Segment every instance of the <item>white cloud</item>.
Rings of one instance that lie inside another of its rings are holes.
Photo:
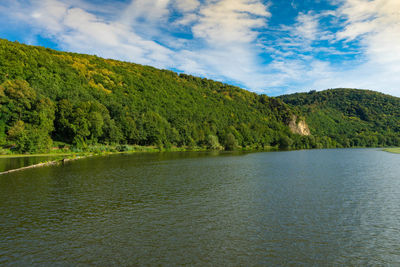
[[[172,51],[153,41],[144,39],[138,35],[127,26],[118,22],[108,22],[99,17],[80,8],[74,7],[58,0],[46,0],[34,2],[32,12],[32,17],[29,21],[38,32],[58,41],[61,48],[71,51],[93,54],[109,58],[116,58],[159,67],[165,67],[170,66]]]
[[[131,24],[140,20],[144,21],[146,23],[153,23],[157,22],[164,21],[168,18],[169,12],[168,7],[170,3],[170,0],[133,0],[130,5],[126,9],[122,17],[122,21],[128,24]]]
[[[213,1],[209,4],[201,8],[199,14],[199,22],[192,29],[194,36],[200,38],[204,38],[208,42],[215,45],[225,45],[232,42],[248,43],[254,41],[259,32],[252,30],[256,28],[265,27],[266,23],[265,19],[271,15],[267,10],[267,6],[263,5],[260,1],[240,0],[222,0],[220,1]]]
[[[197,14],[193,13],[187,13],[183,15],[182,18],[181,18],[176,21],[175,20],[175,24],[179,26],[184,25],[189,25],[197,21],[199,17],[198,16]]]
[[[400,59],[400,1],[396,0],[375,0],[371,1],[361,0],[347,0],[345,4],[340,10],[341,14],[347,18],[345,29],[337,34],[339,39],[353,40],[357,38],[361,38],[363,44],[370,59],[370,60],[382,62],[382,63],[395,62],[399,63]]]
[[[175,0],[174,3],[174,4],[179,11],[184,12],[188,12],[196,10],[200,5],[200,2],[197,0]]]
[[[370,89],[388,93],[400,97],[400,2],[396,0],[344,0],[339,2],[339,8],[333,11],[318,13],[309,12],[305,14],[300,12],[295,24],[291,26],[284,26],[280,29],[289,33],[287,37],[278,38],[276,46],[267,50],[273,55],[274,60],[268,65],[267,70],[276,81],[274,85],[287,88],[287,92],[315,89],[321,89],[341,87]],[[342,27],[341,31],[334,32],[322,27],[319,22],[326,17],[331,17],[335,27]],[[353,57],[334,64],[330,61],[330,57],[337,55],[353,55]],[[322,41],[328,41],[328,46],[315,45]],[[270,41],[265,45],[271,45]]]
[[[306,39],[312,41],[316,39],[318,33],[318,29],[319,25],[318,20],[315,15],[314,16],[311,12],[307,14],[301,13],[300,12],[297,18],[297,24],[295,25],[295,29],[294,33],[303,39]]]
[[[63,30],[62,20],[66,14],[67,10],[67,5],[61,2],[49,0],[45,0],[41,1],[35,1],[35,4],[40,2],[40,8],[32,12],[32,16],[35,20],[40,21],[40,23],[47,31],[52,32],[59,32]]]
[[[268,11],[268,6],[257,0],[222,0],[220,1],[209,1],[205,4],[201,5],[197,14],[192,23],[192,32],[195,39],[204,44],[201,48],[194,50],[187,54],[186,60],[182,64],[182,69],[189,71],[193,73],[215,78],[233,81],[253,90],[257,90],[265,84],[263,75],[259,69],[258,54],[260,50],[257,46],[256,41],[261,29],[267,26],[267,20],[271,15]],[[193,66],[188,62],[197,62]]]
[[[346,0],[343,5],[337,12],[346,19],[344,29],[337,34],[337,38],[347,41],[358,40],[361,45],[360,49],[363,55],[364,62],[352,69],[346,77],[345,84],[351,84],[358,87],[362,86],[365,88],[388,92],[395,95],[400,96],[400,1],[396,0]]]

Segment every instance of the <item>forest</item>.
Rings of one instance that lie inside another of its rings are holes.
[[[306,117],[306,121],[310,128],[312,135],[329,137],[339,147],[371,147],[400,146],[400,98],[368,90],[350,89],[332,89],[318,92],[314,91],[281,96],[279,98]]]
[[[250,150],[295,149],[366,146],[387,146],[400,145],[399,124],[400,99],[370,91],[345,89],[287,95],[275,98],[250,92],[237,87],[212,80],[136,64],[80,54],[63,52],[41,47],[31,46],[0,39],[0,143],[1,151],[11,151],[15,153],[35,153],[58,149],[70,149],[74,151],[85,151],[97,147],[112,147],[121,152],[132,146],[152,146],[162,150],[168,150],[172,148],[220,150]],[[288,125],[293,118],[306,121],[310,127],[311,135],[300,135],[292,132]]]

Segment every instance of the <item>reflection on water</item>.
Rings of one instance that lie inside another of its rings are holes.
[[[175,265],[179,264],[204,265],[387,265],[400,263],[400,156],[370,149],[344,150],[320,150],[246,154],[172,153],[152,153],[90,158],[59,166],[30,170],[0,177],[0,264],[82,265]]]
[[[26,156],[28,157],[10,157],[5,158],[0,157],[0,172],[2,172],[15,169],[40,163],[55,159],[55,157],[53,156],[34,156],[36,157],[30,156]]]

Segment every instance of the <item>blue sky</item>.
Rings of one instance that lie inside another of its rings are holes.
[[[341,87],[369,89],[400,96],[400,0],[394,0],[187,0],[117,0],[113,1],[95,0],[0,0],[0,38],[67,51],[85,53],[169,69],[234,84],[249,90],[270,95]]]

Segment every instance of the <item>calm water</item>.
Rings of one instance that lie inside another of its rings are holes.
[[[0,172],[2,172],[23,167],[28,166],[55,159],[58,157],[56,156],[28,156],[26,157],[19,157],[11,158],[7,157],[7,158],[0,157]]]
[[[240,154],[175,153],[122,155],[84,159],[61,166],[33,169],[0,177],[0,265],[136,265],[245,265],[400,265],[400,156],[373,149],[347,149]]]

